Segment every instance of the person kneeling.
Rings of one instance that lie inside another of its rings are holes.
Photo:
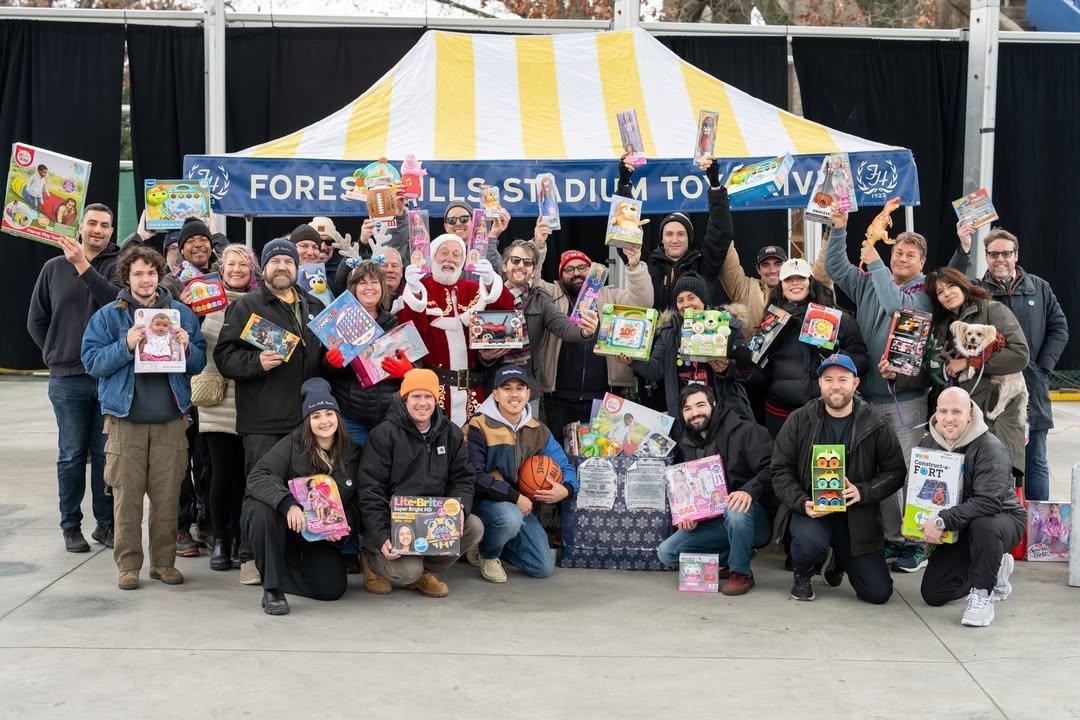
[[[536,514],[533,500],[540,502],[557,503],[567,498],[577,487],[576,473],[563,450],[548,428],[532,416],[529,404],[534,381],[522,367],[506,364],[495,372],[493,392],[466,426],[469,460],[478,473],[474,512],[484,522],[485,534],[477,550],[466,555],[470,563],[480,567],[481,575],[490,582],[501,583],[507,580],[500,558],[504,558],[531,577],[549,577],[555,570],[547,534]],[[562,470],[562,481],[535,492],[532,500],[519,491],[518,471],[527,459],[541,454],[555,461]]]
[[[309,541],[301,537],[306,525],[304,511],[289,489],[289,479],[322,474],[330,475],[336,483],[350,528],[356,527],[354,478],[359,459],[359,449],[346,435],[337,404],[326,380],[312,377],[301,386],[303,420],[298,428],[275,444],[253,467],[247,481],[246,495],[241,514],[241,523],[251,544],[255,563],[263,581],[262,609],[269,615],[284,615],[290,612],[285,593],[326,601],[339,599],[346,590],[345,563],[340,549],[335,543],[347,536],[347,532],[321,541]]]
[[[770,458],[773,440],[765,428],[752,422],[729,405],[718,406],[711,387],[695,384],[684,387],[680,393],[683,432],[677,443],[682,462],[720,454],[724,461],[729,493],[727,510],[723,516],[701,521],[684,521],[678,524],[678,530],[660,545],[657,552],[660,561],[669,567],[678,567],[680,553],[719,553],[722,569],[719,577],[726,579],[721,591],[724,595],[742,595],[755,586],[750,564],[753,547],[765,546],[770,540],[770,514],[762,503],[770,494]]]
[[[931,556],[920,589],[927,605],[936,606],[967,596],[967,605],[960,622],[969,626],[989,626],[994,618],[994,603],[1006,600],[1012,589],[1009,578],[1015,564],[1009,550],[1020,541],[1025,521],[1025,512],[1014,492],[1008,450],[988,429],[980,409],[965,390],[955,387],[944,390],[938,398],[937,409],[929,424],[930,432],[918,446],[964,454],[962,502],[927,519],[922,527],[927,543],[937,546]],[[957,542],[950,544],[939,544],[945,531],[959,531]]]
[[[794,575],[791,597],[808,602],[816,598],[810,581],[815,569],[824,564],[830,546],[833,551],[833,560],[823,573],[829,586],[839,586],[846,571],[858,599],[874,604],[885,604],[892,594],[892,581],[884,556],[884,536],[878,506],[903,486],[906,473],[905,464],[897,436],[876,408],[854,395],[859,383],[855,363],[846,354],[832,354],[817,367],[820,396],[791,413],[776,437],[771,466],[773,488],[790,517],[791,552]],[[811,457],[814,444],[844,445],[846,459],[843,498],[846,512],[819,512],[811,499]]]
[[[471,513],[476,476],[468,461],[463,434],[438,405],[439,378],[432,370],[416,368],[404,374],[400,391],[401,402],[392,405],[386,420],[371,430],[362,454],[358,477],[359,508],[365,533],[365,548],[361,555],[366,591],[375,594],[389,594],[394,586],[404,586],[428,597],[445,598],[449,592],[447,585],[436,576],[457,561],[457,556],[402,556],[394,552],[391,540],[390,499],[394,496],[454,497],[459,501],[466,516],[459,549],[466,552],[477,545],[484,533],[483,523]]]

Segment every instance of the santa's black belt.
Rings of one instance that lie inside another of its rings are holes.
[[[441,384],[446,385],[463,390],[467,390],[486,384],[488,374],[486,370],[468,369],[455,370],[440,368],[432,368]]]

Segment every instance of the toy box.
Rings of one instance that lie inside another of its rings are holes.
[[[728,494],[723,459],[718,455],[708,457],[671,466],[664,472],[672,521],[674,525],[687,520],[702,520],[723,515],[726,510]]]
[[[697,311],[687,308],[684,312],[680,341],[679,354],[683,360],[696,361],[705,361],[727,358],[731,330],[730,325],[731,315],[725,310],[711,310]]]
[[[485,185],[481,186],[481,205],[486,219],[491,220],[498,219],[502,210],[500,192],[498,185]]]
[[[799,341],[829,350],[834,350],[837,342],[842,314],[839,309],[831,308],[813,303],[810,303],[807,308],[800,331]]]
[[[719,112],[701,109],[699,113],[699,119],[693,156],[693,165],[696,170],[705,157],[714,156],[717,126]]]
[[[638,457],[661,458],[668,457],[675,448],[677,443],[672,439],[660,431],[655,430],[646,435],[645,437],[634,451],[634,455]]]
[[[583,308],[599,313],[599,295],[604,286],[608,273],[607,265],[593,262],[591,266],[589,272],[582,285],[573,308],[569,316],[570,320],[580,325],[581,321],[580,312]]]
[[[344,363],[350,363],[359,356],[364,347],[383,334],[383,330],[365,310],[352,293],[346,291],[307,324],[327,349],[338,349],[342,354]]]
[[[933,320],[931,314],[910,308],[904,308],[894,312],[886,345],[886,358],[889,369],[899,374],[907,376],[917,376],[921,371],[929,334]]]
[[[305,525],[301,535],[307,540],[313,542],[348,534],[350,529],[336,483],[329,475],[320,474],[308,477],[292,478],[288,483],[291,494],[301,506],[305,517]]]
[[[749,341],[748,347],[751,352],[751,361],[763,367],[768,364],[767,352],[790,320],[790,313],[774,305],[769,305],[763,318],[758,330]]]
[[[635,167],[640,167],[646,164],[645,152],[636,110],[631,109],[615,113],[619,129],[622,149],[627,156],[627,160]]]
[[[719,592],[719,556],[715,554],[687,553],[680,553],[679,560],[679,582],[678,589],[682,592]]]
[[[1058,561],[1067,562],[1069,558],[1070,531],[1072,519],[1070,502],[1046,502],[1028,501],[1027,506],[1028,511],[1027,524],[1027,560],[1032,561]]]
[[[193,264],[187,260],[181,259],[174,268],[171,274],[182,286],[189,282],[189,281],[202,275],[202,272]]]
[[[13,144],[3,211],[0,226],[4,232],[56,246],[61,238],[76,239],[80,220],[85,207],[85,199],[92,163],[19,142]]]
[[[523,313],[519,310],[511,311],[479,311],[472,314],[469,327],[469,349],[521,349],[526,341],[526,327]]]
[[[811,496],[815,511],[821,512],[846,512],[846,502],[843,496],[846,474],[845,445],[815,444],[812,446],[811,463]]]
[[[561,200],[556,183],[554,175],[550,173],[541,173],[536,179],[538,210],[538,217],[546,222],[547,226],[552,230],[557,230],[561,228],[559,204]]]
[[[923,540],[922,526],[927,519],[934,517],[942,510],[956,506],[960,501],[963,480],[964,456],[956,453],[919,447],[914,447],[911,452],[905,497],[902,531],[903,536],[919,540]],[[950,530],[942,535],[942,543],[956,543],[957,532]]]
[[[407,215],[408,223],[409,249],[410,253],[409,264],[421,268],[425,275],[431,271],[430,245],[431,241],[430,237],[429,214],[427,210],[410,210]]]
[[[322,302],[324,306],[329,306],[334,300],[333,294],[330,290],[327,278],[327,273],[323,262],[300,265],[297,272],[297,284],[306,292]]]
[[[391,514],[391,539],[393,552],[400,555],[423,556],[456,556],[460,554],[460,542],[463,530],[464,516],[460,500],[456,498],[436,497],[402,496],[391,496],[390,510]]]
[[[414,364],[429,353],[426,346],[412,322],[408,321],[375,338],[362,349],[359,355],[350,365],[363,387],[367,388],[390,376],[381,366],[382,359],[399,351]]]
[[[488,243],[488,229],[484,210],[478,209],[473,212],[469,241],[467,245],[468,250],[464,270],[473,272],[477,263],[481,260],[486,258]]]
[[[779,156],[736,168],[731,174],[726,184],[730,202],[732,206],[775,195],[783,191],[790,171],[793,165],[793,157],[789,154]]]
[[[604,355],[617,355],[624,354],[632,359],[646,360],[650,357],[657,316],[656,309],[606,303],[602,306],[594,353]]]
[[[253,313],[249,318],[241,333],[241,339],[247,342],[260,350],[276,352],[283,357],[285,362],[289,361],[292,354],[301,341],[300,337],[286,330],[257,314]]]
[[[841,212],[849,213],[857,211],[858,208],[848,155],[844,152],[825,156],[814,187],[811,192],[805,214],[807,220],[830,225],[832,221],[832,206],[835,201]]]
[[[633,455],[641,444],[650,433],[655,431],[665,436],[670,436],[674,421],[672,417],[625,399],[612,393],[606,393],[599,403],[598,408],[591,420],[589,430],[596,438],[581,437],[579,441],[583,449],[595,444],[601,449],[599,453],[591,452],[590,455],[599,455],[620,454]]]
[[[176,332],[182,329],[179,310],[168,308],[137,308],[134,313],[133,324],[144,326],[144,336],[137,344],[134,355],[134,373],[157,373],[186,372],[186,362],[184,348],[176,337]]]
[[[998,215],[993,205],[988,192],[985,188],[981,188],[976,191],[952,202],[956,215],[960,221],[972,224],[976,229],[998,219]]]
[[[641,216],[643,204],[640,200],[614,195],[611,202],[605,239],[605,244],[609,246],[627,248],[640,248],[643,240],[643,231],[641,226],[648,221],[641,221]]]
[[[189,308],[198,316],[203,316],[224,309],[228,303],[225,287],[218,272],[213,272],[193,278],[187,282],[184,289],[190,296]]]
[[[145,229],[151,231],[164,231],[180,229],[187,218],[194,217],[209,222],[211,204],[208,181],[204,179],[200,180],[168,180],[144,179],[145,214]]]

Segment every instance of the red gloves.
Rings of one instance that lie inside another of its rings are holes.
[[[332,348],[326,352],[326,361],[332,366],[336,368],[343,368],[345,364],[343,355],[338,348]]]
[[[389,373],[390,377],[401,379],[413,366],[408,357],[399,350],[392,355],[384,357],[381,363],[382,369]]]

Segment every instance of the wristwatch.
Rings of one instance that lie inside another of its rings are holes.
[[[935,517],[934,524],[937,529],[942,531],[945,530],[945,523],[943,519],[939,516]]]

